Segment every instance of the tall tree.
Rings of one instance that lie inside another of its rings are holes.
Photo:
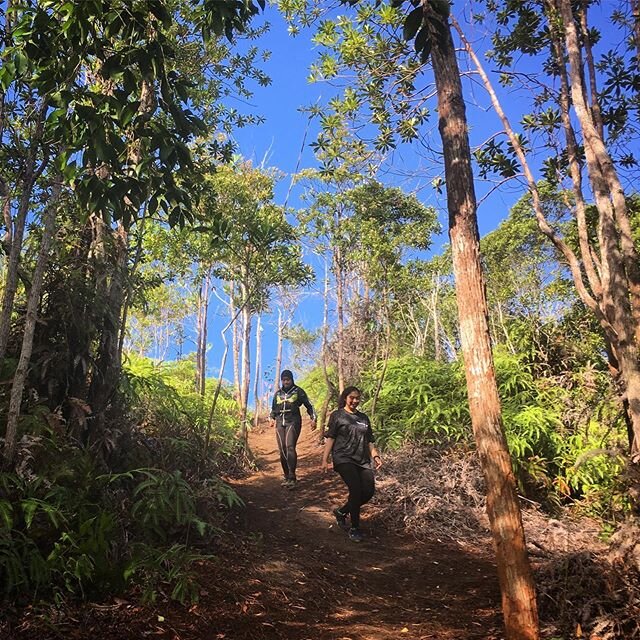
[[[403,23],[403,38],[414,42],[422,63],[431,58],[435,80],[440,133],[444,160],[451,245],[456,286],[460,331],[473,429],[487,485],[487,507],[495,544],[507,637],[514,640],[533,640],[538,638],[538,621],[534,587],[528,560],[514,476],[502,424],[490,342],[486,302],[479,251],[475,191],[464,99],[454,45],[449,24],[449,3],[441,0],[426,0],[414,3]],[[395,137],[416,138],[421,118],[427,117],[423,108],[410,118],[408,102],[417,94],[415,83],[421,64],[409,58],[398,37],[385,38],[372,25],[377,21],[387,33],[398,21],[398,11],[392,7],[362,3],[354,20],[340,18],[322,23],[318,35],[321,43],[337,54],[324,56],[321,72],[334,77],[346,68],[356,70],[358,82],[344,92],[342,98],[333,101],[343,118],[351,118],[366,105],[372,122],[379,124],[378,148],[393,148]],[[285,9],[291,10],[293,2],[285,2]]]
[[[482,160],[492,160],[496,171],[513,175],[513,161],[521,164],[526,177],[540,229],[557,247],[570,269],[580,298],[598,319],[608,343],[610,369],[621,383],[623,404],[627,409],[630,426],[630,448],[632,460],[640,460],[640,367],[639,360],[640,322],[640,285],[639,257],[634,242],[627,202],[619,173],[636,162],[626,147],[633,126],[633,114],[637,112],[638,87],[630,79],[636,68],[634,48],[605,52],[600,63],[595,59],[594,44],[600,37],[588,24],[589,2],[573,6],[566,0],[553,0],[524,7],[490,1],[487,8],[497,12],[500,24],[494,37],[493,57],[504,70],[509,65],[515,52],[539,55],[545,50],[553,64],[540,66],[559,84],[557,91],[544,90],[537,100],[537,111],[522,118],[529,135],[540,133],[553,153],[545,162],[545,177],[552,182],[569,182],[579,239],[577,252],[568,244],[560,229],[548,222],[542,208],[536,180],[527,156],[527,139],[515,132],[478,57],[467,42],[466,46],[480,72],[509,140],[512,157],[489,152]],[[590,223],[587,214],[587,196],[583,173],[588,178],[598,214],[596,225]],[[502,81],[511,83],[515,78],[503,72]],[[564,137],[564,145],[559,145],[557,132]],[[503,28],[513,33],[503,40]]]

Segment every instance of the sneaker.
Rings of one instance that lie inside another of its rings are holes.
[[[282,487],[288,487],[290,482],[290,479],[288,478],[284,478],[281,483],[280,483]]]
[[[345,530],[348,528],[347,521],[347,515],[344,514],[337,508],[332,511],[335,518],[337,525],[341,528]]]
[[[297,484],[297,480],[295,479],[289,479],[287,486],[287,488],[291,490],[295,488]]]
[[[358,542],[358,543],[363,541],[364,537],[362,533],[358,528],[352,527],[349,531],[349,539],[354,542]]]

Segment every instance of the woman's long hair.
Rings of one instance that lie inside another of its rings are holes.
[[[346,406],[346,399],[351,393],[356,392],[361,395],[361,390],[355,386],[347,386],[342,392],[339,397],[338,402],[338,408],[341,409]]]

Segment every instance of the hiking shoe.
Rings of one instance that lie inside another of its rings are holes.
[[[281,486],[284,487],[288,487],[290,482],[290,479],[288,478],[284,478],[281,483]]]
[[[295,488],[297,484],[297,480],[295,479],[289,479],[287,486],[287,488],[291,490]]]
[[[352,527],[349,531],[349,539],[354,542],[361,542],[365,539],[362,533],[358,528]]]
[[[348,528],[347,521],[347,515],[344,514],[337,508],[332,511],[335,518],[337,525],[341,528],[345,530]]]

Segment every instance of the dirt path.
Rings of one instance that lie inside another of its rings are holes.
[[[233,484],[247,506],[232,515],[233,537],[222,539],[211,560],[201,562],[198,575],[200,602],[190,607],[180,605],[161,592],[154,606],[139,605],[139,594],[59,609],[50,605],[28,607],[0,624],[0,637],[10,640],[140,640],[146,638],[177,640],[502,640],[496,571],[485,548],[472,556],[459,547],[434,541],[429,544],[416,544],[399,526],[396,532],[382,525],[382,513],[374,502],[364,508],[362,528],[367,540],[355,545],[335,523],[330,511],[342,501],[347,492],[336,473],[322,474],[319,466],[321,449],[316,436],[305,424],[298,446],[299,460],[298,487],[293,491],[280,487],[281,471],[273,431],[267,427],[251,434],[250,445],[257,460],[258,471]]]
[[[250,571],[245,565],[245,576],[253,588],[246,590],[233,624],[222,636],[237,640],[245,638],[286,638],[292,640],[347,640],[436,639],[441,640],[500,639],[501,624],[495,567],[481,556],[470,556],[459,548],[438,543],[418,544],[407,536],[376,524],[376,504],[364,506],[362,528],[366,535],[365,543],[354,544],[334,522],[331,511],[345,497],[345,488],[336,473],[322,474],[319,465],[321,448],[314,433],[305,424],[298,446],[299,462],[298,485],[294,491],[280,487],[282,476],[273,431],[266,427],[251,436],[250,443],[260,470],[235,486],[247,505],[237,526],[253,562]]]

